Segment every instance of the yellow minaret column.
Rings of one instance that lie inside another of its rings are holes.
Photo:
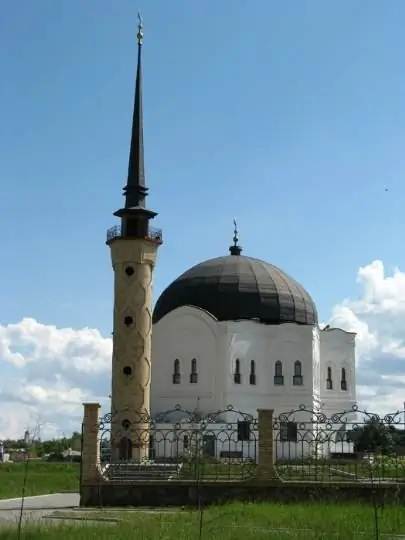
[[[162,231],[150,228],[149,221],[158,214],[146,208],[145,203],[147,192],[144,169],[141,53],[143,37],[142,21],[139,16],[138,37],[138,59],[131,143],[127,183],[124,189],[125,207],[113,214],[121,218],[121,226],[114,227],[107,232],[107,244],[110,248],[114,277],[114,315],[111,406],[112,417],[111,428],[111,447],[113,460],[142,460],[149,456],[149,427],[151,366],[152,306],[152,275],[156,260],[158,248],[162,242]]]

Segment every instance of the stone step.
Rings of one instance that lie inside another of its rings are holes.
[[[169,480],[174,477],[178,477],[182,465],[168,464],[157,464],[152,462],[142,463],[124,463],[111,463],[104,466],[102,470],[102,473],[105,478],[112,481],[139,481],[147,479],[152,480]]]

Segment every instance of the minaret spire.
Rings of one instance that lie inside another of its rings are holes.
[[[233,220],[234,228],[233,245],[229,247],[230,254],[233,255],[237,256],[241,255],[242,251],[242,247],[240,246],[239,245],[239,238],[237,224],[236,220],[235,219]]]
[[[149,220],[154,218],[157,213],[147,209],[145,203],[148,192],[145,179],[143,125],[142,75],[142,50],[144,33],[143,32],[143,23],[141,15],[138,12],[138,25],[137,36],[138,48],[135,93],[128,169],[127,183],[123,190],[125,198],[125,207],[115,212],[115,215],[121,218],[121,232],[122,236],[129,236],[135,238],[139,237],[144,238],[148,236],[149,226]]]
[[[142,55],[143,33],[143,22],[140,14],[138,12],[138,30],[137,34],[138,50],[136,80],[131,139],[128,172],[127,183],[124,189],[125,201],[125,206],[128,208],[140,206],[144,208],[147,191],[145,181],[144,158],[143,127],[142,79]]]
[[[152,277],[157,258],[158,249],[162,242],[162,231],[149,227],[149,221],[158,214],[144,207],[147,193],[144,171],[141,53],[143,37],[142,20],[138,14],[138,59],[130,152],[127,183],[124,189],[125,206],[114,214],[121,218],[121,227],[116,226],[107,231],[107,244],[110,248],[114,277],[113,344],[111,399],[112,418],[111,423],[111,454],[113,460],[133,460],[141,462],[149,456],[149,439],[150,389],[152,357],[151,352],[152,322]]]

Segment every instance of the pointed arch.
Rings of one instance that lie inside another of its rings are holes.
[[[327,369],[326,386],[327,390],[333,390],[333,384],[332,371],[332,367],[328,365]]]
[[[181,382],[180,365],[180,361],[177,357],[174,361],[173,368],[173,384],[180,384]]]
[[[253,360],[251,360],[250,365],[250,374],[249,379],[250,385],[256,385],[256,362]]]
[[[133,447],[132,440],[129,438],[124,436],[120,439],[119,444],[119,460],[122,461],[128,461],[132,459],[132,455]]]
[[[347,385],[346,370],[343,366],[341,369],[341,390],[346,391],[347,391],[348,387]]]
[[[280,361],[276,361],[274,367],[274,385],[275,385],[279,386],[284,385],[283,366],[282,362]]]
[[[234,376],[234,383],[237,384],[241,384],[241,367],[240,360],[238,357],[235,361]]]
[[[190,384],[194,384],[198,383],[198,378],[197,359],[195,358],[194,357],[191,361]]]
[[[294,366],[293,385],[296,386],[302,386],[303,384],[302,365],[301,361],[297,360],[294,362]]]

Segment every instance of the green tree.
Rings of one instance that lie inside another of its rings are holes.
[[[381,453],[385,455],[392,453],[393,447],[393,443],[392,430],[380,420],[375,418],[370,418],[361,426],[352,430],[348,435],[349,440],[354,443],[354,448],[356,452],[366,452]]]

